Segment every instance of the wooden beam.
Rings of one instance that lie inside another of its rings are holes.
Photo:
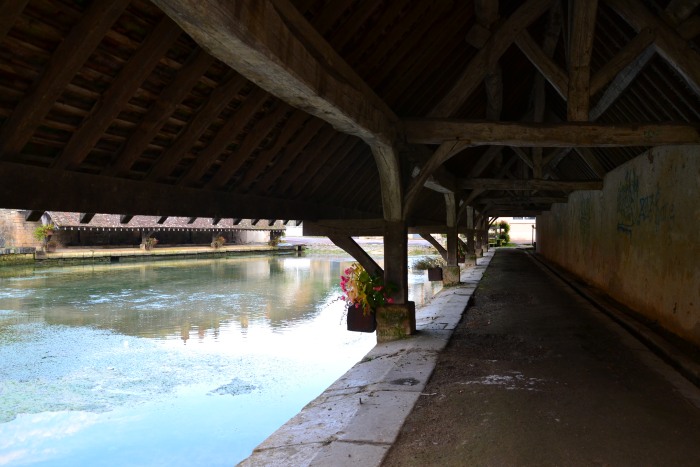
[[[25,98],[21,100],[10,116],[0,128],[0,159],[9,159],[17,156],[23,148],[59,96],[98,45],[112,25],[123,12],[130,0],[113,0],[102,2],[95,2],[90,5],[84,15],[52,54],[42,74],[32,85]]]
[[[419,235],[427,241],[436,249],[443,259],[443,260],[447,260],[447,250],[429,233],[424,233]]]
[[[31,210],[26,213],[25,217],[25,221],[30,222],[36,222],[40,220],[44,213],[44,211],[42,210]]]
[[[447,142],[441,145],[430,158],[427,163],[423,166],[419,175],[415,177],[408,190],[404,202],[404,216],[409,216],[419,194],[426,182],[435,171],[447,160],[463,150],[470,144],[458,141],[456,142]]]
[[[120,215],[120,224],[127,224],[132,220],[134,216],[130,214],[122,214],[124,215]]]
[[[593,75],[590,81],[590,96],[595,95],[624,70],[634,63],[641,54],[653,44],[655,37],[654,31],[649,28],[644,28],[610,60]],[[628,70],[627,74],[630,74]]]
[[[606,125],[578,122],[551,124],[542,124],[507,122],[479,122],[459,120],[433,119],[414,119],[404,121],[408,142],[420,144],[440,144],[451,142],[465,145],[501,145],[527,147],[569,147],[573,146],[592,147],[652,146],[672,144],[684,145],[700,143],[699,124],[632,124]]]
[[[522,180],[500,179],[467,179],[460,182],[461,188],[468,189],[501,190],[523,191],[532,190],[553,190],[567,191],[590,190],[601,190],[603,187],[603,181],[577,181],[545,180]]]
[[[521,197],[482,197],[477,201],[481,204],[491,204],[495,206],[504,205],[510,205],[525,206],[533,204],[544,204],[565,203],[569,202],[567,197],[541,196],[523,196]]]
[[[349,236],[339,235],[329,235],[328,237],[334,244],[342,249],[352,256],[371,276],[378,276],[382,277],[385,274],[383,270],[366,251]]]
[[[653,14],[639,2],[628,0],[605,0],[608,4],[630,23],[635,30],[639,31],[646,27],[656,30],[655,48],[662,57],[681,75],[696,94],[700,94],[700,69],[697,65],[700,61],[700,54],[694,50],[692,45],[673,28],[658,16]]]
[[[215,226],[219,224],[222,219],[221,217],[215,217],[213,218],[212,219],[212,225]]]
[[[30,0],[13,0],[0,3],[0,40],[1,42],[13,26],[29,1]]]
[[[199,49],[194,55],[179,71],[175,78],[162,92],[146,113],[139,124],[130,135],[112,166],[103,171],[102,175],[114,175],[121,172],[127,171],[142,153],[172,115],[176,108],[189,93],[209,67],[214,63],[215,59],[205,52]]]
[[[564,70],[559,67],[543,49],[538,46],[527,30],[523,30],[516,38],[516,44],[540,73],[553,87],[558,94],[565,100],[568,96],[569,78]]]
[[[95,213],[80,212],[79,217],[79,222],[82,224],[89,224],[95,215]]]
[[[672,24],[679,24],[684,20],[689,17],[700,4],[700,0],[671,0],[665,9],[665,13],[670,20]]]
[[[491,63],[495,63],[510,46],[517,35],[539,17],[551,4],[551,0],[528,0],[515,11],[491,36],[483,48],[476,54],[462,74],[429,114],[430,117],[448,117],[454,114],[464,103],[482,81]]]
[[[264,175],[275,157],[278,157],[280,152],[285,148],[299,131],[304,131],[299,128],[304,128],[308,120],[312,118],[306,113],[299,111],[294,111],[287,122],[286,121],[283,129],[273,145],[257,153],[250,166],[241,180],[237,185],[237,190],[245,192],[257,177]]]
[[[136,215],[198,217],[229,217],[251,218],[255,217],[274,218],[290,217],[299,219],[318,218],[366,218],[368,213],[348,209],[331,204],[322,204],[285,199],[181,187],[166,184],[100,176],[75,171],[57,170],[6,162],[1,162],[0,167],[0,206],[23,206],[27,209],[37,210],[121,214],[128,211]],[[70,190],[55,190],[56,186],[70,187]],[[31,194],[27,194],[26,186],[32,186]]]
[[[189,217],[187,221],[187,224],[192,224],[196,221],[197,217],[195,216],[191,216],[193,217]]]
[[[209,183],[206,186],[213,188],[224,188],[233,175],[238,171],[267,136],[274,131],[279,121],[284,119],[291,110],[289,106],[283,102],[279,102],[277,106],[258,121],[251,130],[245,137],[240,146],[223,161]],[[230,143],[230,134],[228,139]]]
[[[200,46],[259,86],[293,106],[308,112],[330,123],[341,131],[358,136],[370,144],[377,142],[390,145],[397,139],[395,128],[396,117],[320,35],[287,0],[242,0],[234,3],[211,0],[154,0],[156,4],[182,27]]]
[[[168,149],[163,152],[150,170],[147,180],[153,181],[168,176],[183,157],[192,147],[215,118],[228,106],[231,101],[244,87],[247,83],[243,78],[234,75],[225,83],[216,88],[210,95],[206,103],[198,112],[189,123],[186,128],[181,131]]]
[[[273,166],[263,174],[261,180],[255,184],[252,191],[259,194],[263,194],[267,193],[269,189],[280,177],[297,159],[307,145],[312,145],[315,137],[320,138],[318,135],[324,125],[326,125],[324,121],[313,117],[304,127],[301,131],[279,157]],[[331,138],[333,132],[328,130],[325,137]],[[246,189],[247,187],[244,180],[241,189]]]
[[[617,75],[601,97],[596,103],[594,107],[589,114],[589,121],[595,121],[615,102],[642,70],[655,54],[655,49],[652,47],[648,47],[631,63],[620,72]]]
[[[351,237],[364,236],[383,236],[386,222],[382,219],[376,218],[374,219],[358,219],[336,220],[321,220],[313,221],[307,220],[303,222],[303,236],[347,236]]]
[[[516,147],[510,147],[511,150],[520,158],[522,162],[524,162],[527,167],[534,170],[534,166],[533,162],[528,154],[526,154],[524,150],[519,147],[515,146]]]
[[[605,176],[606,172],[605,168],[601,165],[597,158],[589,148],[579,147],[573,149],[580,155],[583,160],[596,175],[598,177],[602,179]]]
[[[573,0],[570,15],[572,22],[569,52],[569,81],[567,105],[568,121],[588,121],[589,115],[590,85],[590,63],[592,52],[598,0]]]
[[[235,113],[228,118],[208,144],[208,145],[199,152],[193,164],[182,178],[179,183],[185,185],[198,181],[211,166],[234,140],[239,133],[245,128],[251,118],[261,109],[263,105],[270,97],[266,92],[259,88],[255,88],[245,99]],[[255,127],[257,128],[266,121],[257,121]],[[282,108],[289,109],[284,103],[280,103]],[[229,157],[236,157],[237,154],[229,154]],[[251,135],[249,133],[246,138]]]
[[[157,221],[158,224],[164,224],[169,216],[160,216],[158,220]]]
[[[63,149],[59,157],[54,160],[53,167],[57,168],[74,167],[79,166],[112,123],[153,70],[169,49],[181,34],[180,28],[165,15],[160,21],[134,54],[123,67],[111,84],[81,123],[77,130],[73,132],[68,142]]]

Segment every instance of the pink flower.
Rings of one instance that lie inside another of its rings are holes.
[[[386,299],[387,303],[392,304],[394,303],[394,299],[390,297]]]
[[[350,275],[352,272],[352,268],[349,267],[345,269],[344,272],[346,275]]]
[[[374,289],[372,290],[377,291],[381,291],[383,288],[383,286],[376,286],[372,288]]]
[[[355,308],[359,308],[360,306],[360,304],[359,303],[355,303]]]

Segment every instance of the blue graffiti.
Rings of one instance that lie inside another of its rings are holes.
[[[663,199],[659,188],[657,185],[655,192],[650,194],[640,195],[639,190],[639,180],[637,174],[633,171],[628,171],[625,176],[625,180],[621,184],[618,190],[617,208],[618,220],[617,230],[627,235],[631,235],[635,227],[644,224],[651,223],[656,230],[664,223],[673,220],[675,217],[674,206]]]

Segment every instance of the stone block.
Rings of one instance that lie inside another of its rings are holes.
[[[448,286],[455,285],[460,283],[460,266],[443,266],[443,285]]]
[[[409,302],[405,304],[392,304],[377,308],[376,312],[377,326],[376,332],[378,342],[383,342],[402,339],[416,333],[416,325],[415,302]]]

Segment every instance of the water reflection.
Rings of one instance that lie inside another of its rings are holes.
[[[0,394],[0,463],[42,463],[53,465],[93,465],[156,464],[187,465],[195,445],[200,452],[198,459],[203,465],[230,465],[246,456],[249,451],[356,362],[374,345],[374,335],[347,332],[341,319],[344,307],[339,298],[338,278],[349,259],[317,259],[286,257],[240,258],[81,266],[56,269],[25,270],[0,277]],[[410,275],[411,295],[419,303],[435,286],[423,283],[422,273]],[[45,437],[32,437],[32,433],[48,433]]]

